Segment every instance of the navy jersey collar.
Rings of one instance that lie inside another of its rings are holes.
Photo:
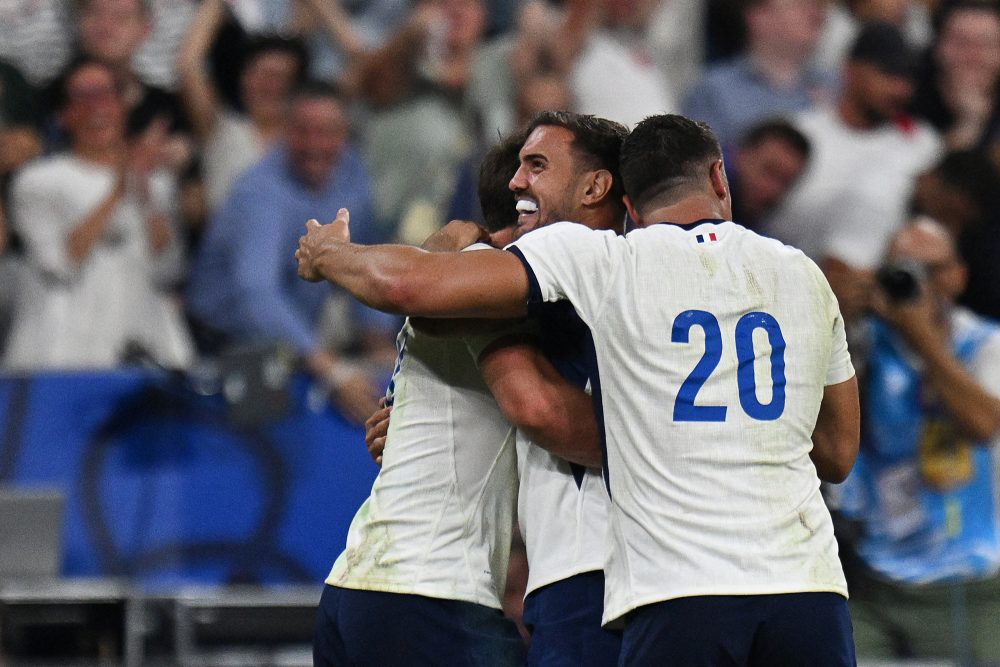
[[[692,230],[703,224],[720,224],[728,221],[720,219],[712,219],[702,219],[691,223],[683,224],[672,223],[668,221],[662,221],[654,224],[669,224],[675,227],[688,231]]]

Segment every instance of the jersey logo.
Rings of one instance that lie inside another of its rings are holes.
[[[696,235],[696,239],[699,244],[706,242],[713,243],[718,241],[718,237],[715,232],[711,232],[706,235],[702,234]]]

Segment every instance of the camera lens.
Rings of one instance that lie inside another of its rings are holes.
[[[921,265],[911,262],[897,262],[888,263],[880,267],[876,273],[876,279],[881,287],[892,301],[903,302],[914,300],[920,295],[923,278],[923,271]]]

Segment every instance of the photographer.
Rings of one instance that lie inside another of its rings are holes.
[[[936,222],[922,218],[895,233],[885,266],[877,272],[871,306],[879,318],[872,326],[864,404],[866,420],[861,455],[844,491],[844,512],[861,521],[863,533],[856,546],[862,564],[852,584],[851,608],[859,658],[949,658],[960,664],[1000,662],[1000,635],[994,626],[1000,614],[1000,463],[995,445],[1000,441],[1000,326],[954,304],[968,277],[949,233]]]

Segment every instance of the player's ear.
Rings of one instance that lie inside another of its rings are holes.
[[[718,159],[711,164],[709,174],[712,188],[716,195],[721,199],[727,199],[729,194],[729,189],[727,177],[725,171],[723,159]]]
[[[604,169],[593,171],[588,173],[587,187],[584,193],[583,203],[587,205],[594,205],[599,203],[612,192],[613,178],[610,172]]]
[[[625,205],[628,215],[637,227],[645,227],[644,222],[635,207],[633,202],[627,194],[623,196],[623,201]]]

